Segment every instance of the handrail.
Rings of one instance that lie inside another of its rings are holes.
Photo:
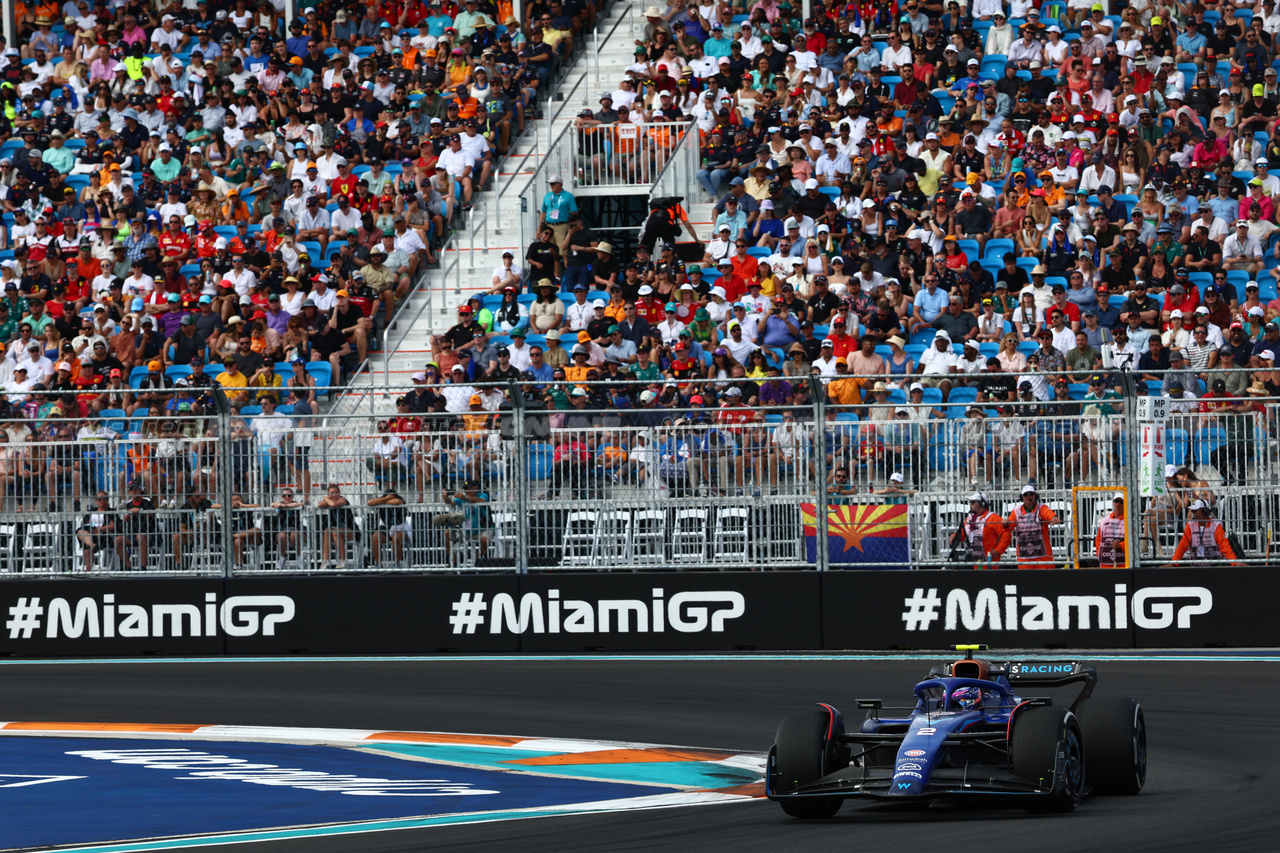
[[[632,0],[627,0],[626,8],[609,29],[602,39],[599,34],[599,18],[593,30],[595,46],[594,54],[595,66],[595,81],[598,85],[601,81],[600,68],[600,47],[603,41],[607,41],[612,37],[623,22],[629,22],[629,29],[633,29],[631,14],[633,4]]]
[[[383,347],[383,379],[386,384],[389,380],[389,361],[392,353],[396,352],[407,336],[410,329],[414,327],[424,311],[429,309],[432,303],[432,287],[429,280],[429,269],[422,268],[410,293],[410,297],[396,310],[384,334]],[[443,261],[449,248],[454,244],[457,230],[451,232],[445,242],[438,251],[441,261],[441,277],[442,283],[447,277],[446,265]],[[411,321],[401,324],[412,301],[412,296],[418,294],[420,290],[425,290],[425,296],[414,313]],[[392,334],[393,327],[398,332],[393,342]],[[421,287],[425,281],[426,287]]]
[[[585,72],[573,84],[558,103],[552,99],[552,92],[548,91],[545,112],[544,121],[549,129],[558,121],[565,106],[574,99],[575,94],[586,78]],[[510,190],[515,181],[522,173],[514,170],[507,178],[504,184],[495,191],[495,198],[498,203],[496,207],[500,211],[502,197]],[[511,142],[512,151],[524,134],[533,130],[533,141],[537,152],[538,135],[535,128],[537,122],[532,119],[527,119],[524,131]],[[552,140],[548,131],[548,144]],[[540,163],[544,158],[538,158]],[[495,233],[501,233],[500,228]]]
[[[658,190],[663,181],[668,177],[671,170],[682,168],[684,162],[683,158],[688,157],[689,146],[700,145],[699,132],[696,123],[691,122],[681,135],[669,157],[654,179],[650,193],[650,198],[660,194]],[[679,180],[679,176],[675,176],[677,184],[687,183]],[[697,151],[693,154],[696,163]]]

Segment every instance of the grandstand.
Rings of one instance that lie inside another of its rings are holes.
[[[1030,483],[1061,523],[1048,536],[1056,565],[1096,561],[1098,521],[1128,494],[1128,560],[1169,560],[1197,501],[1236,537],[1238,552],[1195,554],[1208,560],[1265,559],[1273,526],[1280,262],[1274,42],[1247,14],[1153,23],[1149,10],[1041,6],[1007,22],[998,2],[952,17],[908,4],[900,22],[875,9],[797,18],[768,3],[712,13],[624,4],[485,4],[408,4],[384,27],[385,8],[344,3],[342,21],[288,8],[251,30],[219,2],[168,20],[48,18],[20,6],[0,71],[12,84],[0,156],[5,208],[0,270],[6,441],[1,458],[0,562],[12,572],[575,568],[926,565],[951,562],[972,491],[1010,518]],[[867,509],[885,507],[908,545],[860,546]],[[1139,397],[1167,400],[1162,417],[1139,417]],[[837,535],[847,543],[838,559],[814,543]]]

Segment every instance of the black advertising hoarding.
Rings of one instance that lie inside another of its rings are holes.
[[[1129,648],[1134,644],[1134,626],[1129,614],[1132,572],[1123,570],[933,571],[841,571],[824,573],[822,594],[825,649],[940,649],[959,643],[985,643],[994,648]]]
[[[7,580],[0,584],[0,655],[47,658],[146,655],[429,654],[443,652],[633,652],[942,649],[957,643],[986,643],[992,648],[1200,648],[1206,646],[1275,646],[1280,636],[1270,609],[1280,596],[1280,582],[1272,568],[1221,568],[1203,569],[1036,571],[637,572],[300,577],[280,576],[222,579],[93,578],[58,580]]]
[[[819,576],[812,572],[661,573],[630,572],[599,574],[539,574],[520,577],[520,598],[491,603],[485,630],[497,630],[521,638],[521,649],[528,652],[635,651],[730,651],[738,649],[805,650],[821,648]]]
[[[450,651],[481,652],[518,652],[519,636],[487,631],[488,620],[475,618],[479,607],[504,595],[518,595],[519,577],[513,574],[451,575],[280,578],[270,577],[234,578],[227,581],[229,591],[242,600],[260,602],[262,608],[289,606],[292,618],[276,623],[271,630],[227,634],[226,653],[236,655],[273,654],[408,654]]]
[[[156,654],[175,655],[214,655],[223,653],[224,624],[234,617],[235,601],[228,607],[222,580],[183,579],[19,580],[0,582],[0,615],[4,619],[0,639],[0,655],[28,657],[84,657]]]
[[[1280,581],[1273,567],[1216,567],[1207,569],[1143,569],[1135,571],[1136,588],[1132,600],[1132,611],[1136,629],[1136,647],[1141,648],[1188,648],[1210,646],[1273,647],[1280,643],[1280,620],[1276,619],[1275,608],[1280,598]]]

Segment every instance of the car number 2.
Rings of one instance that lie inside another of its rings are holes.
[[[935,727],[922,727],[916,730],[915,734],[923,736],[930,736],[934,735],[937,731]]]

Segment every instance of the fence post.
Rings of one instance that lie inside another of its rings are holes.
[[[231,410],[223,390],[215,385],[210,389],[218,426],[218,466],[219,494],[215,496],[219,502],[221,509],[221,540],[223,556],[223,578],[232,577],[233,553],[233,539],[231,499],[232,491],[230,429]]]
[[[1130,464],[1125,466],[1125,483],[1129,499],[1125,508],[1127,557],[1127,565],[1135,569],[1140,567],[1142,524],[1138,510],[1141,505],[1140,427],[1137,421],[1137,384],[1133,373],[1125,369],[1120,373],[1125,406],[1124,415],[1125,419],[1124,440],[1127,445],[1126,452]],[[1158,549],[1158,541],[1153,544],[1153,549]]]
[[[827,446],[827,428],[825,422],[826,407],[824,382],[819,377],[811,375],[808,380],[813,403],[814,434],[813,439],[817,476],[815,514],[817,535],[815,541],[815,562],[818,571],[826,571],[829,567],[828,535],[829,531],[827,478],[828,474],[825,451]]]
[[[516,532],[515,572],[522,574],[528,570],[529,558],[528,524],[529,520],[528,468],[527,459],[527,438],[525,426],[525,402],[520,386],[513,380],[508,382],[508,391],[512,404],[513,446],[511,483],[515,499]]]

